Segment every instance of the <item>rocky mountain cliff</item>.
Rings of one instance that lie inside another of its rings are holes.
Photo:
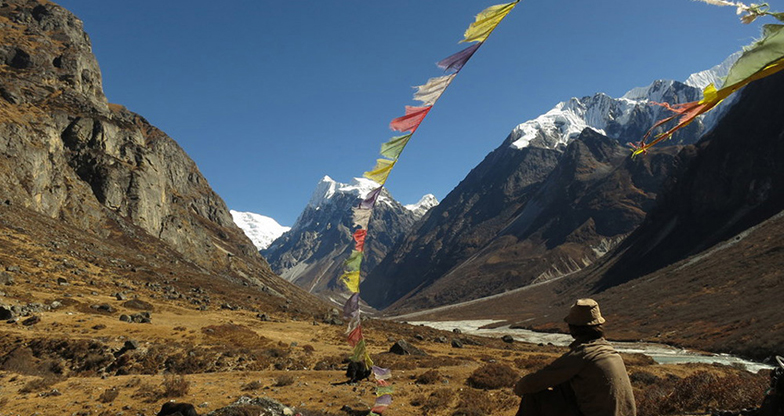
[[[352,227],[352,209],[378,184],[363,178],[357,178],[350,184],[339,183],[326,176],[319,182],[310,201],[290,230],[277,239],[266,249],[261,252],[276,273],[312,293],[323,294],[326,298],[345,296],[345,286],[337,280],[343,270],[343,262],[353,249]],[[373,211],[370,223],[362,268],[363,272],[372,269],[406,233],[428,208],[437,202],[432,195],[426,196],[417,204],[405,207],[398,202],[384,189]]]
[[[503,207],[514,211],[500,213],[484,223],[477,224],[473,234],[488,232],[482,245],[471,246],[459,240],[449,245],[453,253],[463,258],[450,268],[438,270],[417,259],[398,264],[386,258],[369,276],[363,288],[366,297],[373,306],[373,293],[390,293],[406,291],[404,297],[391,305],[389,311],[398,313],[468,300],[554,279],[577,271],[591,264],[636,228],[652,206],[659,186],[673,166],[677,147],[672,146],[658,150],[647,159],[630,160],[628,149],[614,140],[586,128],[581,135],[570,142],[563,153],[548,151],[555,162],[555,166],[539,165],[537,170],[547,174],[523,191],[514,194],[526,198],[517,203],[489,202],[480,197],[466,214],[473,219],[474,213],[494,207]],[[403,281],[387,281],[374,277],[391,267]],[[403,248],[402,253],[428,253],[427,246],[416,249]],[[409,281],[406,276],[418,277],[427,276],[433,280]],[[472,232],[457,232],[459,238],[471,237]],[[419,238],[413,235],[407,242],[416,243]],[[531,172],[531,165],[523,165],[527,172]],[[475,237],[474,242],[483,241]]]
[[[195,164],[174,141],[143,118],[119,105],[108,103],[102,89],[100,70],[81,22],[68,11],[48,1],[17,0],[0,2],[0,155],[5,161],[0,167],[0,192],[4,203],[36,212],[107,239],[123,238],[145,233],[163,241],[185,260],[218,277],[271,286],[281,291],[306,299],[290,285],[274,276],[253,245],[234,224],[225,203],[213,192]]]

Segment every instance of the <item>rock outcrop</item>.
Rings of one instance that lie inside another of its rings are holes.
[[[211,188],[195,164],[173,140],[142,117],[118,105],[108,103],[102,89],[101,73],[81,21],[60,6],[44,0],[0,1],[0,160],[0,194],[3,202],[37,212],[108,239],[135,238],[140,231],[161,239],[187,260],[212,273],[252,280],[259,278],[283,291],[286,283],[278,282],[252,244],[234,224],[225,203]]]

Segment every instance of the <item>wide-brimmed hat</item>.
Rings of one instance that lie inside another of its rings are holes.
[[[571,325],[582,326],[591,326],[603,324],[605,320],[601,315],[598,303],[592,299],[587,298],[583,299],[578,299],[571,307],[569,314],[564,319],[565,322]]]

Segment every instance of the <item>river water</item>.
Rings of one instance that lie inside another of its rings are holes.
[[[748,371],[755,373],[762,369],[772,369],[772,366],[739,358],[732,355],[700,353],[662,344],[639,342],[622,342],[610,341],[617,351],[627,353],[639,353],[649,356],[656,362],[660,364],[701,363],[712,363],[741,366]],[[471,320],[469,321],[407,321],[412,325],[422,325],[441,330],[451,331],[457,329],[464,333],[473,335],[491,337],[500,337],[504,335],[510,335],[517,341],[538,344],[545,344],[549,343],[560,346],[567,346],[574,340],[568,334],[544,333],[521,329],[515,329],[505,326],[489,329],[481,328],[500,321],[490,320]]]

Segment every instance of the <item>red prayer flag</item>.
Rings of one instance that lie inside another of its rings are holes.
[[[363,252],[364,248],[365,238],[367,234],[367,230],[363,229],[358,229],[360,230],[355,231],[353,237],[356,243],[355,248],[356,251]]]
[[[349,345],[353,347],[357,345],[359,341],[363,339],[362,331],[361,330],[361,326],[359,326],[353,330],[348,336],[347,340]]]
[[[395,131],[406,132],[410,131],[412,133],[417,129],[424,118],[433,106],[418,107],[410,106],[405,106],[406,115],[393,119],[390,123],[390,128]]]

